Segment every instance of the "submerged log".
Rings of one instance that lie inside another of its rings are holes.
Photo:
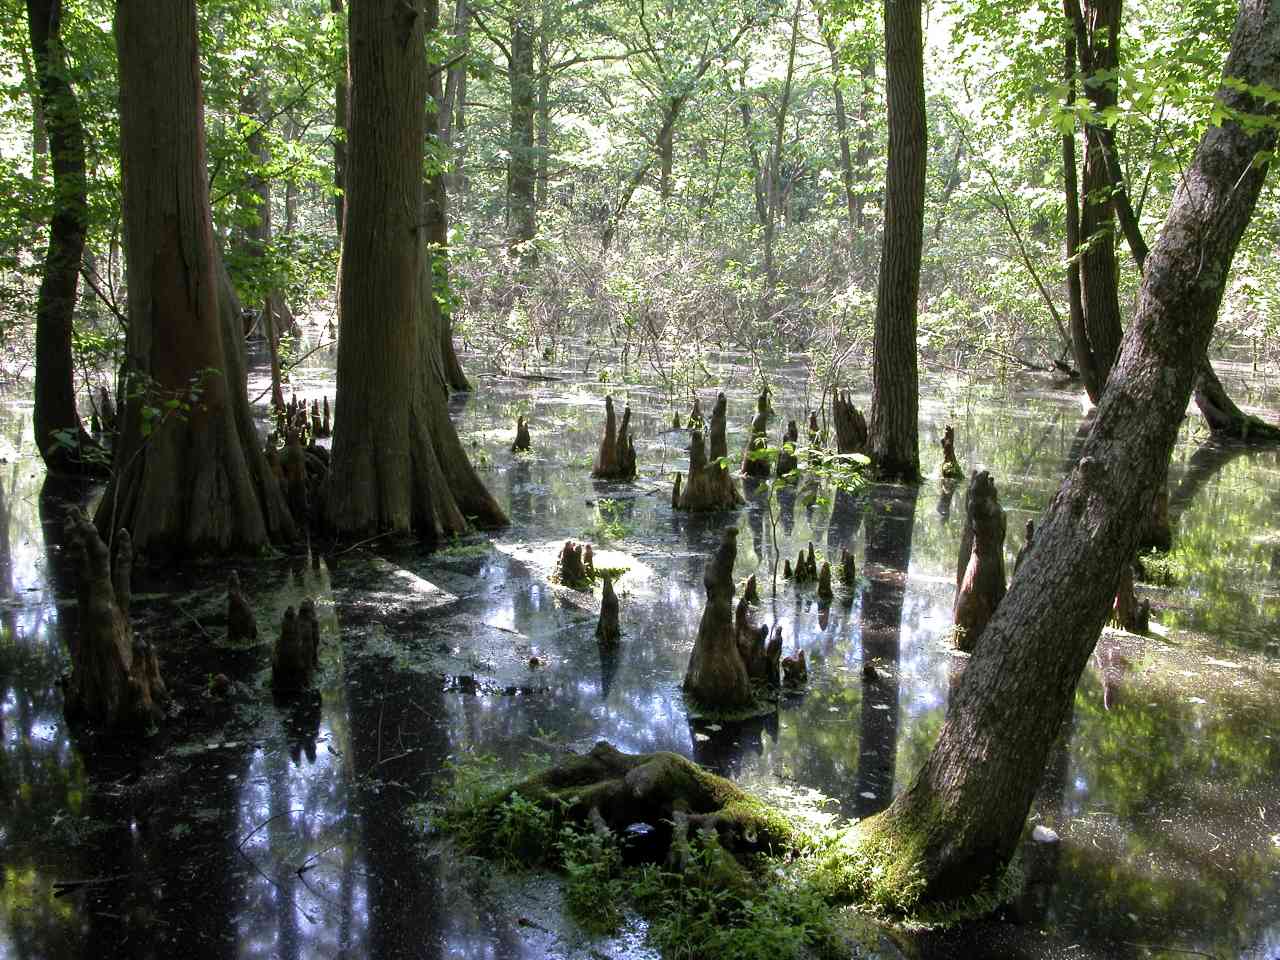
[[[768,387],[762,390],[757,402],[757,410],[751,425],[747,447],[743,457],[741,470],[744,475],[761,479],[767,479],[771,471],[770,461],[761,453],[768,447],[767,432],[767,422],[770,409]]]
[[[776,476],[780,479],[786,478],[798,468],[798,459],[796,453],[798,445],[798,429],[796,421],[792,419],[788,423],[787,429],[783,436],[777,463]]]
[[[94,526],[77,507],[68,512],[66,524],[69,547],[76,558],[79,576],[79,633],[72,649],[72,670],[66,684],[66,708],[68,716],[110,729],[144,729],[162,719],[161,705],[169,699],[152,646],[134,635],[117,599],[108,550]]]
[[[854,405],[850,394],[837,391],[832,397],[832,418],[836,434],[837,452],[841,454],[863,454],[867,453],[868,435],[867,421],[861,411]]]
[[[531,446],[531,441],[526,418],[520,416],[517,420],[515,438],[511,447],[511,452],[517,452],[528,451]]]
[[[621,639],[620,620],[620,607],[618,599],[613,587],[612,575],[606,574],[603,578],[603,586],[600,616],[597,625],[595,635],[601,647],[612,648],[617,647]]]
[[[940,475],[945,479],[964,479],[964,470],[956,458],[954,447],[955,438],[953,425],[948,424],[945,428],[941,443],[943,454],[943,461]]]
[[[315,653],[310,626],[302,622],[290,605],[284,613],[280,632],[272,655],[272,686],[275,691],[285,693],[305,690],[311,687],[315,663]]]
[[[713,511],[731,509],[745,502],[732,477],[722,463],[727,454],[726,428],[725,424],[727,403],[725,395],[720,393],[710,421],[709,449],[705,448],[701,430],[694,430],[691,440],[689,475],[680,502],[680,508],[689,511]]]
[[[566,541],[558,558],[556,576],[560,583],[573,589],[583,591],[591,589],[591,579],[584,561],[584,547],[571,541]]]
[[[721,709],[735,709],[749,706],[753,698],[745,663],[739,653],[735,635],[733,569],[737,551],[737,528],[726,529],[721,543],[706,565],[704,575],[706,603],[684,681],[685,693],[703,706]]]
[[[227,639],[234,643],[256,640],[258,635],[255,617],[243,593],[237,571],[233,570],[228,577],[227,592]]]
[[[631,412],[629,406],[625,408],[620,425],[617,420],[611,395],[605,398],[606,414],[605,429],[592,471],[592,477],[599,479],[620,480],[630,480],[636,477],[636,454],[629,428]]]
[[[966,507],[966,530],[972,530],[972,543],[964,575],[957,593],[954,608],[954,622],[959,629],[958,646],[964,651],[973,652],[1006,590],[1003,549],[1006,532],[1006,517],[999,503],[995,484],[988,471],[977,472],[971,481]]]

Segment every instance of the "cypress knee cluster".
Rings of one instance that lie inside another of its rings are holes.
[[[968,542],[968,557],[961,556],[964,572],[960,578],[954,608],[954,621],[960,630],[959,645],[962,650],[973,652],[1006,590],[1003,550],[1006,531],[1006,518],[997,496],[996,486],[988,471],[974,473],[966,500],[966,517],[962,545]]]
[[[805,652],[801,649],[791,656],[782,659],[781,664],[783,676],[783,685],[785,689],[794,691],[806,685],[808,680],[807,662]]]
[[[745,595],[737,604],[734,621],[734,635],[738,653],[746,669],[749,680],[760,682],[770,689],[776,689],[780,682],[780,663],[782,644],[782,634],[780,625],[775,625],[771,633],[766,625],[756,626],[752,620],[749,604]]]
[[[739,652],[735,634],[735,621],[732,603],[734,594],[733,569],[737,551],[737,529],[732,527],[725,530],[721,543],[706,565],[704,573],[706,603],[684,681],[684,691],[694,700],[708,708],[733,709],[749,706],[753,698],[746,666]]]
[[[819,574],[813,542],[809,541],[807,552],[803,549],[799,551],[795,567],[791,568],[789,562],[784,566],[784,577],[795,580],[796,585],[818,581]]]
[[[152,645],[134,635],[125,612],[129,605],[132,550],[128,536],[117,535],[117,557],[113,571],[109,550],[92,523],[75,507],[67,514],[66,529],[68,544],[77,561],[79,577],[79,633],[72,647],[72,671],[66,685],[66,710],[71,717],[110,729],[145,728],[162,719],[161,705],[169,699]]]
[[[304,690],[312,686],[314,671],[318,665],[319,627],[313,601],[308,598],[300,604],[297,614],[291,606],[286,609],[272,659],[272,686],[277,693],[286,693]]]
[[[567,540],[562,549],[557,562],[556,578],[564,585],[576,590],[589,590],[594,576],[593,559],[590,545],[581,545]]]
[[[867,453],[868,435],[868,427],[864,415],[853,403],[851,397],[847,392],[842,395],[838,390],[832,397],[832,417],[836,434],[837,452],[841,454],[863,454]]]
[[[731,509],[742,504],[744,500],[728,471],[721,463],[727,455],[726,422],[727,400],[722,392],[718,397],[709,426],[709,450],[705,444],[701,429],[692,431],[689,474],[680,502],[680,509],[691,511],[711,511]]]
[[[604,433],[592,472],[592,477],[599,479],[630,480],[636,477],[636,454],[629,428],[631,414],[629,406],[625,408],[620,425],[617,420],[611,395],[605,398],[606,412],[606,421]]]

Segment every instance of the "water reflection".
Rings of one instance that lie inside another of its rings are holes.
[[[411,815],[449,779],[448,760],[472,752],[511,767],[607,738],[624,750],[675,750],[764,789],[807,787],[832,798],[851,817],[882,810],[932,748],[959,664],[948,648],[962,483],[826,492],[783,486],[772,509],[758,485],[741,511],[693,518],[670,510],[668,477],[686,464],[687,434],[669,431],[671,401],[654,388],[611,385],[616,401],[631,403],[643,477],[634,485],[590,484],[585,464],[598,442],[604,389],[565,369],[563,382],[479,378],[483,388],[453,414],[514,521],[491,548],[467,542],[443,553],[303,555],[243,565],[241,573],[265,642],[233,649],[223,642],[225,568],[149,575],[135,587],[138,627],[153,639],[182,708],[159,736],[136,745],[66,730],[57,683],[75,627],[75,583],[60,544],[63,511],[88,491],[42,483],[21,413],[0,406],[0,437],[12,464],[0,481],[0,846],[4,852],[0,954],[21,957],[92,955],[517,957],[635,955],[635,942],[590,943],[559,923],[554,886],[491,877],[409,828]],[[1024,850],[1029,886],[1018,904],[992,921],[949,935],[909,937],[905,949],[921,956],[1139,956],[1138,942],[1212,954],[1269,957],[1280,938],[1275,836],[1280,834],[1280,720],[1276,720],[1280,466],[1276,454],[1196,444],[1184,434],[1170,468],[1174,585],[1152,590],[1175,643],[1112,647],[1126,670],[1087,672],[1032,814],[1063,837],[1059,845]],[[736,576],[759,575],[762,620],[783,625],[786,654],[803,647],[810,659],[810,687],[769,715],[739,725],[690,723],[679,688],[703,605],[702,565],[728,522],[743,526]],[[936,377],[926,382],[922,437],[955,422],[962,461],[993,470],[1013,530],[1045,508],[1079,437],[1078,399],[1034,384],[999,387]],[[618,581],[624,638],[617,653],[603,655],[594,639],[595,603],[546,582],[550,546],[572,536],[619,552],[633,568]],[[275,703],[268,686],[270,644],[284,607],[315,596],[325,639],[318,697]],[[860,582],[825,609],[810,588],[772,580],[772,556],[792,557],[809,541],[834,561],[845,547],[857,557]],[[730,391],[730,452],[742,449],[755,397],[749,384]],[[517,459],[508,453],[514,404],[529,405],[535,450]],[[297,378],[299,397],[332,395],[331,371],[318,354]],[[805,406],[794,371],[779,370],[774,403],[784,419]],[[615,525],[601,524],[600,498],[616,500]],[[92,880],[56,897],[54,881]],[[925,472],[936,473],[938,450],[925,445]],[[218,696],[209,679],[226,674],[231,693]],[[253,369],[252,394],[267,382]]]

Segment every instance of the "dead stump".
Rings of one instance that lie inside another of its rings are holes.
[[[722,463],[727,454],[726,427],[726,395],[720,393],[710,421],[709,448],[705,446],[701,430],[694,430],[691,441],[689,474],[680,502],[680,510],[706,512],[731,509],[745,502],[733,479]]]
[[[302,528],[307,528],[309,515],[308,502],[308,485],[306,452],[302,444],[300,431],[290,429],[287,434],[286,443],[281,461],[287,502],[296,524]]]
[[[966,534],[971,544],[964,573],[958,589],[954,607],[954,621],[959,631],[958,646],[964,651],[973,652],[1006,590],[1003,550],[1006,531],[1006,518],[997,496],[996,485],[987,470],[975,474],[971,481],[966,504]]]
[[[856,584],[857,579],[855,558],[846,548],[842,547],[839,568],[839,577],[851,596]]]
[[[731,710],[747,707],[753,700],[747,669],[738,650],[735,634],[733,569],[737,550],[737,528],[726,528],[721,544],[705,566],[704,583],[707,600],[684,680],[685,693],[702,706],[714,709]]]
[[[520,416],[517,420],[515,438],[511,447],[511,452],[521,452],[530,450],[531,446],[531,441],[526,418]]]
[[[227,592],[227,637],[230,642],[236,643],[257,640],[256,619],[242,591],[238,573],[233,570],[228,577]]]
[[[592,478],[612,480],[630,480],[636,477],[636,454],[633,441],[629,431],[630,413],[629,405],[625,408],[620,425],[617,420],[611,395],[605,398],[606,412],[605,429],[592,471]]]
[[[1134,585],[1133,569],[1131,564],[1126,564],[1122,570],[1113,603],[1112,619],[1116,625],[1127,632],[1143,635],[1148,634],[1150,615],[1150,601],[1145,599],[1139,602],[1135,594]]]
[[[110,729],[143,729],[163,719],[162,705],[169,696],[160,675],[155,651],[147,641],[135,638],[117,597],[116,586],[123,582],[126,593],[132,552],[125,541],[120,550],[114,582],[108,550],[91,521],[76,507],[67,513],[66,528],[68,544],[77,562],[79,577],[79,633],[72,650],[72,671],[66,683],[66,708],[68,716]]]
[[[613,587],[612,576],[607,574],[603,578],[603,585],[600,617],[597,624],[595,636],[602,648],[616,648],[619,644],[621,636],[620,623],[620,605]]]
[[[819,602],[823,604],[830,604],[834,598],[832,586],[832,576],[830,562],[823,561],[818,577],[818,581],[817,594]]]
[[[940,475],[945,479],[964,479],[964,472],[955,455],[954,446],[955,439],[953,426],[949,424],[945,427],[943,436],[940,442],[943,453],[943,461]]]
[[[850,394],[836,391],[832,399],[832,418],[836,434],[837,452],[841,454],[866,454],[868,441],[868,427],[864,415],[853,403]]]
[[[1035,531],[1033,519],[1028,519],[1025,526],[1024,543],[1016,555],[1013,572],[1015,576],[1024,560],[1030,552],[1033,545]]]
[[[744,585],[743,600],[747,603],[753,605],[759,605],[761,601],[758,589],[758,584],[756,574],[751,574]]]

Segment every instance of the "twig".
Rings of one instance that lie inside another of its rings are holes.
[[[337,339],[319,344],[306,353],[295,359],[281,369],[282,374],[291,370],[299,364],[321,349],[331,346],[337,343]],[[260,401],[265,395],[271,391],[272,387],[269,386],[250,402],[255,403]]]
[[[190,619],[205,637],[209,639],[213,639],[213,637],[203,626],[196,617],[189,612],[176,600],[170,599],[170,603],[174,606],[189,619]]]
[[[329,555],[331,557],[336,557],[352,551],[359,547],[372,542],[392,535],[396,531],[386,531],[382,533],[357,542],[342,550]]]

